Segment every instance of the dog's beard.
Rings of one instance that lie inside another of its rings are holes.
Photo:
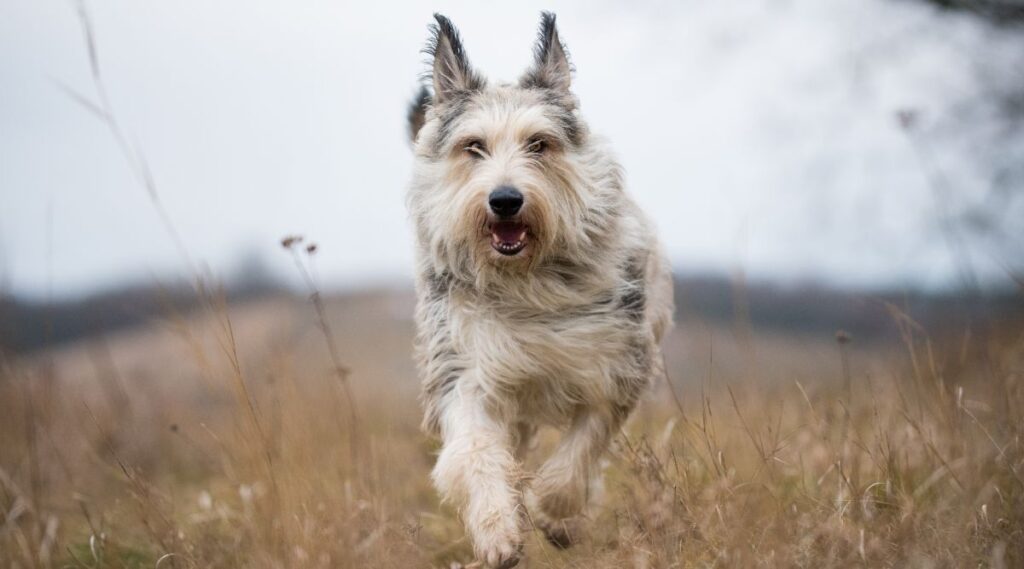
[[[457,215],[458,223],[452,226],[449,234],[447,255],[452,268],[477,282],[492,276],[508,278],[526,274],[550,252],[552,240],[561,232],[551,221],[550,210],[540,199],[527,197],[527,206],[517,215],[507,219],[500,219],[489,212],[486,206],[472,206]]]

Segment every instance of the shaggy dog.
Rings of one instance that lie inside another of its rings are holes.
[[[556,29],[554,15],[544,13],[532,67],[515,84],[490,84],[471,67],[458,33],[449,20],[437,14],[427,52],[432,58],[432,92],[425,85],[410,109],[408,120],[415,153],[413,178],[408,198],[417,247],[417,359],[423,375],[424,428],[444,442],[432,475],[440,494],[458,506],[479,559],[491,567],[513,567],[519,560],[528,519],[540,527],[555,546],[569,546],[600,477],[599,459],[651,380],[663,373],[659,342],[671,324],[671,275],[650,223],[625,191],[621,167],[581,117],[571,87],[572,66]],[[531,437],[539,425],[550,425],[565,431],[557,449],[532,477],[523,476],[519,463]]]

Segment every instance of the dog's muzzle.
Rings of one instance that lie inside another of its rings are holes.
[[[515,218],[524,204],[524,196],[519,190],[511,186],[503,185],[496,188],[491,192],[488,198],[488,203],[491,214],[496,219],[490,222],[488,227],[491,234],[491,245],[494,250],[505,256],[514,256],[523,250],[526,246],[529,233],[528,226]]]

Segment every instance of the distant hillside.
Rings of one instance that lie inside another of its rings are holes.
[[[149,286],[131,286],[113,289],[79,299],[52,303],[25,301],[10,297],[0,297],[0,348],[20,353],[56,346],[81,338],[107,333],[141,324],[154,318],[189,314],[199,306],[195,289],[183,284],[176,284],[165,287]],[[283,288],[261,284],[257,286],[235,286],[225,292],[228,303],[265,296],[287,294]]]
[[[930,293],[919,291],[845,291],[818,286],[790,286],[761,282],[741,284],[726,278],[714,276],[686,276],[676,278],[675,295],[678,319],[698,319],[715,322],[733,322],[765,329],[828,336],[841,329],[866,340],[890,336],[896,331],[887,304],[894,305],[928,329],[979,329],[988,324],[1024,319],[1024,295],[1013,291],[975,295],[954,292]],[[135,326],[157,317],[188,314],[197,308],[196,294],[190,286],[178,285],[170,287],[139,286],[114,289],[82,299],[48,304],[0,296],[0,347],[20,354],[58,345],[81,338]],[[234,286],[227,291],[228,302],[235,302],[269,296],[295,294],[277,285],[262,284],[251,286]]]
[[[895,333],[894,319],[889,306],[905,313],[928,330],[964,329],[967,325],[975,329],[987,325],[1024,319],[1024,294],[1010,290],[998,292],[968,293],[959,291],[931,292],[908,290],[848,291],[812,285],[790,286],[761,282],[743,284],[718,277],[677,278],[675,292],[678,318],[696,317],[716,321],[748,322],[757,327],[801,333],[830,334],[840,329],[865,339],[881,338]]]

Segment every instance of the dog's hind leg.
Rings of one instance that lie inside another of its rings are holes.
[[[600,459],[622,421],[615,413],[586,408],[577,413],[569,429],[550,458],[541,467],[531,488],[531,515],[551,543],[561,548],[569,547],[577,538],[579,518],[590,498],[591,490],[598,483],[600,475]]]
[[[433,473],[433,479],[440,492],[459,506],[465,525],[472,538],[477,557],[490,567],[506,569],[518,564],[522,549],[522,524],[523,514],[521,494],[516,488],[518,480],[518,465],[513,455],[511,426],[488,410],[480,394],[469,388],[453,392],[441,411],[441,429],[443,446]]]

